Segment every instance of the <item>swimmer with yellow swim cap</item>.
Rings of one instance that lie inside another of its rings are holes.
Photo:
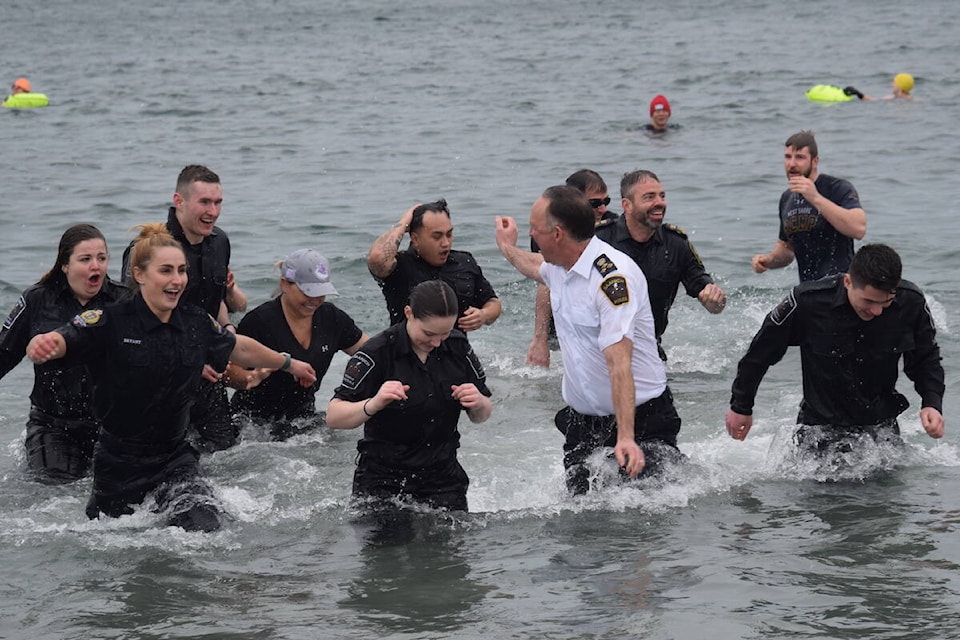
[[[910,99],[914,97],[909,93],[913,88],[915,83],[912,74],[900,73],[895,76],[892,82],[892,93],[880,98],[875,98],[866,95],[851,86],[846,87],[841,91],[848,96],[855,96],[861,100],[869,100]],[[808,98],[815,101],[815,98],[810,97],[808,90]],[[842,102],[842,98],[838,100]]]

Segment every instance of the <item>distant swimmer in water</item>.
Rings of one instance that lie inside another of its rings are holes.
[[[649,110],[651,122],[643,126],[642,129],[648,132],[660,134],[679,128],[678,124],[668,124],[672,113],[670,104],[666,97],[662,95],[656,95],[650,102]]]
[[[849,100],[853,97],[868,101],[879,100],[905,99],[909,100],[913,98],[911,92],[915,83],[913,75],[905,73],[900,73],[893,78],[891,94],[877,98],[866,95],[852,86],[848,86],[842,89],[828,85],[818,85],[810,89],[807,93],[807,97],[813,101],[842,101]],[[845,97],[840,97],[839,90]],[[831,96],[836,99],[825,99]]]
[[[30,81],[26,78],[20,77],[11,86],[11,94],[4,99],[2,106],[9,108],[28,108],[45,107],[49,105],[48,97],[44,94],[38,93],[33,93]]]

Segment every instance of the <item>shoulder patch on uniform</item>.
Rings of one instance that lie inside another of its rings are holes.
[[[90,310],[86,310],[74,317],[72,324],[79,328],[92,326],[97,324],[100,322],[103,312],[101,309],[92,309]]]
[[[19,299],[2,325],[2,330],[9,330],[27,307],[24,296],[20,295]]]
[[[687,234],[685,230],[677,225],[668,223],[668,224],[663,225],[666,229],[679,235],[683,237],[687,237]]]
[[[614,306],[619,306],[629,302],[629,293],[626,279],[620,275],[614,275],[607,278],[601,283],[600,288]]]
[[[600,254],[596,259],[593,264],[602,277],[613,271],[617,269],[616,265],[604,254]]]
[[[777,307],[772,310],[769,315],[770,318],[773,323],[779,326],[792,314],[797,307],[797,304],[795,294],[792,289],[791,292],[779,303]]]
[[[467,359],[475,375],[478,380],[485,380],[485,372],[481,363],[471,345],[466,354]]]
[[[371,357],[362,351],[358,351],[351,357],[346,366],[343,377],[342,384],[346,389],[355,390],[363,380],[375,367],[375,362]]]

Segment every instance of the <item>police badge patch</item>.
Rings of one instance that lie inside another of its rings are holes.
[[[84,311],[75,317],[72,322],[73,325],[79,328],[88,327],[95,325],[100,321],[103,311],[99,309],[93,309]]]
[[[796,308],[797,306],[795,295],[793,291],[791,291],[786,298],[785,298],[770,312],[769,316],[772,322],[779,326],[785,321]]]
[[[604,254],[597,257],[593,264],[602,277],[613,271],[617,269],[616,265]]]
[[[26,308],[26,303],[24,298],[21,294],[18,301],[2,325],[3,330],[9,330]]]
[[[485,380],[485,373],[482,364],[471,346],[467,354],[467,359],[474,373],[478,380]]]
[[[352,390],[356,390],[359,385],[375,366],[374,360],[368,355],[361,351],[357,351],[348,362],[343,375],[342,385],[346,388]]]
[[[619,275],[615,275],[607,278],[601,283],[600,288],[614,306],[619,306],[629,302],[629,295],[627,283],[624,277]]]

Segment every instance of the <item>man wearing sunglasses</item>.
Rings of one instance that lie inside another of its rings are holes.
[[[621,181],[621,192],[624,214],[614,223],[597,228],[597,237],[630,256],[641,268],[647,281],[659,354],[662,360],[668,359],[660,341],[668,323],[668,315],[681,283],[689,296],[695,297],[706,310],[714,314],[722,312],[726,303],[725,294],[706,271],[700,257],[683,230],[672,224],[662,224],[667,208],[665,192],[658,177],[651,171],[637,170],[624,175]]]
[[[468,252],[453,250],[453,228],[447,203],[443,198],[435,202],[415,205],[407,210],[396,224],[375,240],[368,254],[368,269],[380,286],[386,300],[391,326],[404,319],[404,307],[408,304],[409,294],[413,287],[426,280],[442,279],[452,287],[457,297],[459,306],[457,327],[464,332],[477,330],[496,321],[502,310],[501,304],[494,290],[472,255]],[[411,245],[404,251],[398,250],[403,238],[409,232]]]
[[[528,350],[526,361],[529,365],[549,367],[550,361],[550,342],[556,340],[556,333],[551,310],[549,289],[542,283],[538,283],[535,300],[535,322],[534,335]],[[584,168],[573,173],[566,179],[565,184],[577,189],[586,195],[594,213],[597,225],[609,224],[618,218],[617,214],[607,209],[611,199],[608,194],[608,187],[600,174],[593,170]],[[541,252],[534,239],[530,238],[531,251],[535,253]]]

